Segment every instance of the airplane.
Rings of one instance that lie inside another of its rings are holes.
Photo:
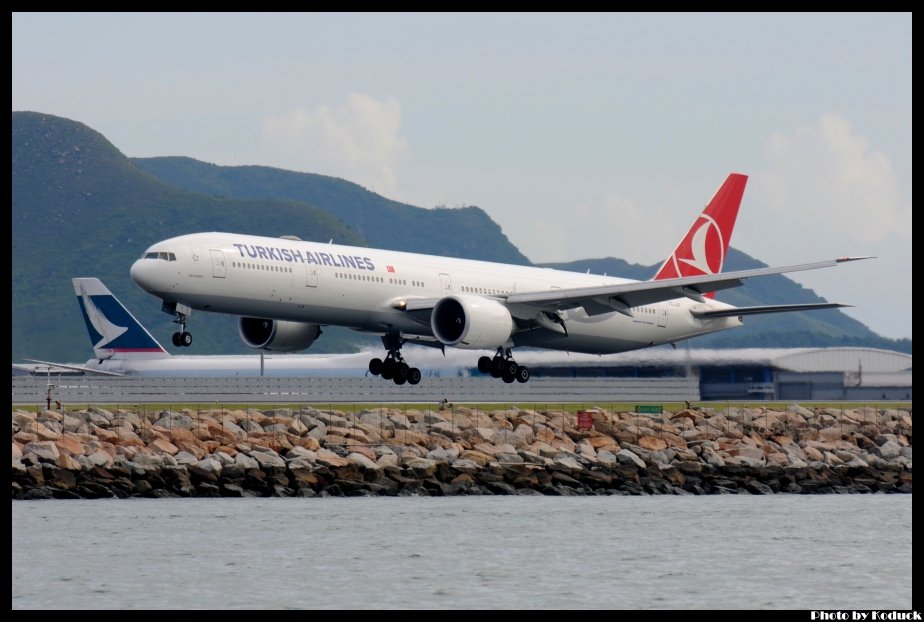
[[[73,278],[72,283],[95,356],[82,364],[61,363],[29,359],[30,364],[13,363],[12,368],[15,375],[82,374],[115,376],[204,377],[251,376],[289,377],[315,376],[338,377],[367,375],[367,353],[295,355],[171,355],[98,278]],[[469,372],[456,361],[439,361],[436,356],[428,356],[433,376],[458,376]]]
[[[407,343],[474,350],[495,350],[494,357],[480,356],[477,370],[509,383],[529,381],[529,369],[515,361],[511,349],[522,346],[594,354],[616,353],[669,343],[740,326],[745,315],[847,307],[839,303],[790,304],[737,307],[714,300],[714,292],[742,285],[745,279],[835,266],[865,257],[849,257],[783,267],[721,272],[748,176],[732,172],[652,279],[643,281],[481,261],[304,241],[292,235],[277,238],[218,232],[187,234],[155,243],[130,267],[133,282],[162,301],[162,310],[173,316],[180,329],[172,336],[175,346],[190,346],[193,339],[186,326],[193,310],[237,315],[240,338],[250,347],[270,351],[296,351],[308,348],[321,334],[323,326],[334,325],[381,336],[386,356],[369,361],[369,372],[399,385],[420,383],[421,371],[405,362],[400,349]]]

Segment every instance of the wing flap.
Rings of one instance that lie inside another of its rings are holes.
[[[788,312],[804,311],[850,307],[851,305],[836,303],[806,303],[802,304],[790,304],[755,306],[713,310],[699,311],[691,311],[692,315],[697,318],[704,319],[724,317],[734,317],[748,315],[764,314]]]

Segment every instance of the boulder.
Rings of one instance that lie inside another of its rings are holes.
[[[180,451],[174,455],[174,459],[175,459],[178,465],[190,466],[195,464],[201,459],[186,451]]]
[[[463,458],[461,458],[452,462],[451,466],[455,470],[461,473],[475,473],[481,470],[481,465],[471,460]]]
[[[157,438],[149,443],[148,447],[155,452],[164,453],[171,455],[175,455],[179,452],[179,448],[167,440],[161,438]]]
[[[160,467],[164,464],[163,455],[159,454],[152,454],[140,453],[135,456],[132,462],[146,469],[149,467],[155,469]]]
[[[726,465],[730,465],[743,466],[753,468],[759,468],[764,466],[765,462],[763,458],[759,459],[743,455],[738,455],[725,458]]]
[[[78,460],[83,465],[85,460],[90,467],[97,467],[108,468],[112,466],[114,462],[113,457],[105,451],[97,450],[88,455],[79,457]]]
[[[348,461],[366,470],[379,470],[381,467],[375,462],[366,456],[362,454],[354,452],[349,454],[346,459]]]
[[[304,459],[310,462],[314,461],[316,457],[315,450],[311,450],[302,446],[295,446],[286,452],[285,455],[286,460],[299,459]]]
[[[67,454],[62,453],[59,458],[57,463],[60,468],[72,471],[80,471],[81,467],[80,463],[74,458]]]
[[[377,458],[376,462],[377,466],[383,468],[391,466],[398,466],[398,458],[396,454],[392,453],[383,453]]]
[[[234,460],[235,465],[245,470],[258,469],[260,468],[260,463],[252,457],[242,452],[240,452],[235,455]]]
[[[413,471],[418,478],[429,478],[433,476],[436,470],[437,462],[431,459],[415,457],[412,457],[404,461],[404,467]]]
[[[646,466],[645,462],[640,457],[630,450],[624,448],[615,454],[616,459],[622,464],[631,464],[639,468],[645,468]]]
[[[189,472],[196,475],[200,478],[207,481],[216,481],[221,473],[222,465],[216,458],[208,457],[201,460],[194,465],[187,467]]]
[[[447,449],[439,448],[429,451],[425,457],[439,462],[446,463],[451,463],[459,457],[459,451],[453,448]]]
[[[619,462],[615,454],[610,451],[606,449],[601,449],[597,451],[597,458],[598,462],[602,463],[608,466],[612,466],[619,463]]]
[[[327,449],[319,449],[316,453],[316,461],[317,463],[330,468],[337,468],[347,466],[351,464],[349,461],[342,457]]]
[[[244,419],[237,424],[238,428],[247,433],[254,434],[259,433],[263,433],[264,431],[263,427],[258,423],[250,419]]]
[[[638,445],[643,448],[652,451],[659,451],[667,448],[668,444],[664,439],[653,436],[643,436],[638,439]]]
[[[554,463],[562,467],[575,471],[583,471],[583,466],[574,457],[564,454],[560,454],[554,458]]]
[[[250,452],[250,457],[256,460],[260,466],[262,468],[266,469],[267,467],[272,468],[285,469],[286,465],[285,461],[274,451],[257,451],[255,450]]]
[[[26,444],[22,449],[22,454],[25,455],[31,453],[35,455],[37,459],[43,462],[57,463],[60,453],[56,444],[52,441],[37,441]]]
[[[63,436],[55,442],[58,449],[61,453],[76,456],[83,455],[86,451],[86,447],[75,436],[67,434]]]
[[[882,459],[889,460],[896,458],[901,454],[902,448],[895,440],[888,440],[883,443],[875,450]]]

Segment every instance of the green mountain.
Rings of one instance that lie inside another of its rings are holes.
[[[165,182],[200,193],[245,199],[266,198],[301,201],[317,206],[342,220],[375,247],[395,250],[527,265],[531,262],[506,238],[499,226],[479,207],[449,209],[425,209],[387,199],[354,183],[338,178],[260,166],[219,166],[184,157],[133,158],[135,165]]]
[[[343,243],[366,245],[366,241],[333,215],[302,202],[264,199],[243,200],[208,196],[171,186],[140,170],[100,134],[82,123],[35,112],[13,112],[12,117],[12,357],[84,361],[92,354],[70,280],[74,276],[98,276],[167,348],[174,328],[168,315],[160,312],[158,301],[135,286],[128,275],[131,264],[152,242],[193,231],[225,230],[274,236],[294,233],[303,239],[325,241],[334,238]],[[246,352],[237,335],[236,318],[199,313],[193,317],[197,353]],[[326,334],[317,347],[346,345]]]
[[[221,167],[186,158],[129,159],[97,132],[79,122],[34,112],[13,112],[12,117],[12,269],[13,361],[24,358],[81,361],[91,354],[70,279],[76,276],[96,276],[102,279],[168,350],[189,353],[169,345],[174,326],[169,316],[160,312],[158,301],[132,284],[128,272],[131,263],[153,242],[188,232],[218,230],[273,236],[291,234],[306,239],[378,247],[523,264],[529,263],[482,210],[474,208],[428,210],[388,200],[345,180],[263,167]],[[733,347],[855,344],[911,351],[911,340],[888,341],[838,311],[751,317],[743,329],[697,339],[695,344]],[[741,305],[820,301],[816,294],[781,276],[752,280],[745,287],[721,293],[720,299]],[[195,354],[252,352],[237,337],[236,318],[198,312],[190,325],[196,336]],[[609,258],[553,265],[562,269],[613,274],[640,279],[649,278],[656,269]],[[329,328],[311,352],[347,351],[379,340],[341,329]],[[728,269],[758,267],[764,265],[742,253],[729,251]]]
[[[810,312],[761,315],[746,317],[744,326],[737,329],[695,338],[692,343],[697,347],[791,347],[858,346],[883,348],[911,353],[911,339],[892,340],[879,336],[863,324],[837,309]],[[824,298],[782,274],[748,280],[744,286],[716,293],[716,299],[738,306],[750,306],[776,304],[825,302]],[[641,280],[650,279],[657,271],[659,264],[648,266],[633,264],[614,258],[604,258],[542,265],[556,269],[614,275]],[[767,265],[731,247],[726,258],[725,269],[729,271],[761,268]]]

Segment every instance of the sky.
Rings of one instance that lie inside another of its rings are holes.
[[[261,164],[346,178],[390,198],[425,207],[476,205],[485,210],[519,249],[536,263],[611,256],[649,265],[664,260],[730,171],[750,176],[731,245],[771,265],[787,265],[850,255],[875,255],[878,259],[791,276],[829,300],[857,305],[846,312],[887,337],[911,337],[911,126],[912,14],[527,14],[12,14],[12,110],[35,110],[87,123],[132,157],[183,155],[223,165]]]

